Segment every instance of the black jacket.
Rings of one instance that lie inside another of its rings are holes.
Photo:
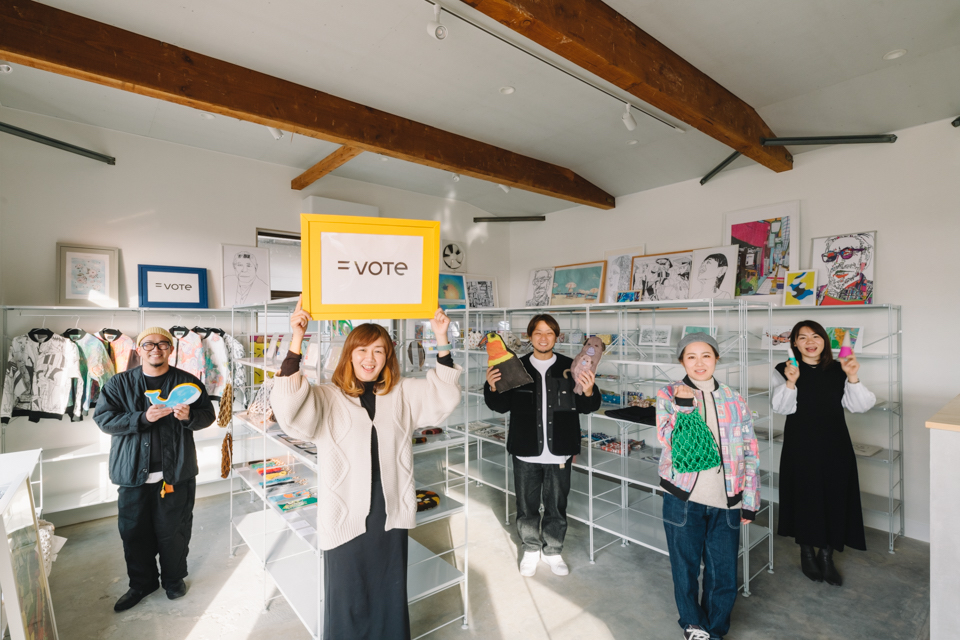
[[[151,424],[143,424],[141,417],[150,406],[150,400],[144,395],[148,388],[140,366],[118,374],[109,380],[102,390],[93,418],[102,431],[112,436],[109,464],[109,475],[112,482],[118,486],[133,487],[143,485],[149,474],[151,429],[158,429],[161,443],[163,478],[168,484],[175,485],[197,476],[199,470],[193,432],[212,426],[217,415],[202,382],[189,373],[171,366],[162,386],[161,398],[166,398],[175,386],[182,383],[193,383],[201,388],[201,397],[190,405],[190,420],[183,423],[171,414]]]
[[[571,368],[572,359],[556,352],[557,361],[548,369],[546,376],[547,402],[547,431],[549,451],[556,455],[576,455],[580,453],[581,433],[579,415],[594,412],[601,406],[602,400],[600,390],[594,385],[592,397],[574,394],[575,380],[563,373]],[[543,452],[542,401],[542,385],[540,373],[530,362],[532,353],[519,359],[535,382],[501,393],[492,391],[488,383],[484,384],[484,397],[486,405],[493,411],[510,414],[507,447],[509,453],[519,456],[538,456]]]

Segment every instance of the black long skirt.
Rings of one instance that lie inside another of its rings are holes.
[[[407,592],[408,531],[404,529],[385,530],[386,512],[382,486],[378,477],[372,483],[371,510],[367,517],[365,533],[333,549],[324,552],[324,640],[410,640],[410,631]]]

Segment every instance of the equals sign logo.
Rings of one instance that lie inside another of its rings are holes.
[[[349,270],[349,261],[342,260],[338,260],[338,270]]]

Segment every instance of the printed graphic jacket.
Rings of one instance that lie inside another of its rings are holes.
[[[80,368],[83,390],[83,401],[82,410],[86,412],[96,405],[101,389],[115,373],[115,369],[107,351],[101,340],[89,333],[86,333],[75,342],[80,352]]]
[[[192,331],[185,332],[170,332],[174,335],[175,343],[169,357],[169,365],[187,372],[202,380],[204,375],[205,363],[201,336]]]
[[[214,400],[219,400],[231,379],[228,353],[224,338],[214,332],[210,332],[202,341],[204,361],[204,374],[203,379],[208,393]]]
[[[209,427],[215,422],[216,415],[209,397],[198,378],[171,366],[162,386],[160,397],[167,398],[174,387],[183,383],[193,383],[201,388],[201,397],[190,405],[190,419],[184,423],[171,414],[150,425],[141,425],[141,417],[152,404],[144,393],[148,390],[142,367],[138,367],[112,377],[103,389],[93,417],[100,430],[112,436],[108,467],[110,480],[118,486],[133,487],[144,484],[149,474],[151,429],[159,427],[163,476],[165,482],[175,485],[195,477],[199,471],[193,432]]]
[[[239,361],[245,357],[245,350],[243,345],[230,334],[225,334],[224,340],[228,353],[228,357],[232,374],[233,393],[234,401],[246,407],[246,396],[245,392],[246,380],[246,368]]]
[[[753,429],[752,416],[745,400],[728,386],[717,381],[718,387],[714,394],[720,437],[720,449],[728,504],[732,506],[742,501],[741,516],[751,521],[760,507],[759,462],[758,444]],[[698,410],[703,417],[704,394],[688,377],[660,389],[657,394],[657,426],[658,438],[663,447],[659,464],[660,486],[682,501],[688,500],[698,478],[699,473],[678,473],[673,469],[671,444],[677,413],[691,413]],[[675,392],[680,385],[686,385],[694,391],[695,397],[693,401],[675,398]]]
[[[132,368],[139,364],[139,359],[133,339],[128,336],[121,334],[112,341],[101,331],[97,336],[104,345],[110,355],[116,374]]]
[[[499,413],[509,412],[509,428],[507,442],[507,452],[519,456],[540,456],[546,444],[554,455],[566,456],[579,454],[581,441],[580,414],[586,414],[598,410],[602,403],[601,393],[595,384],[592,396],[574,395],[575,380],[562,374],[572,366],[572,359],[556,352],[556,362],[548,369],[546,379],[548,413],[546,417],[548,443],[543,443],[544,435],[542,409],[542,381],[539,371],[530,363],[531,353],[521,357],[520,361],[533,379],[533,383],[521,386],[502,393],[491,390],[488,382],[484,384],[484,399],[488,408]]]
[[[2,398],[0,402],[0,421],[7,424],[12,417],[25,416],[32,422],[38,422],[42,418],[61,419],[70,410],[69,414],[74,421],[81,419],[83,385],[81,379],[79,350],[73,341],[55,334],[41,344],[26,334],[13,338],[6,367]]]

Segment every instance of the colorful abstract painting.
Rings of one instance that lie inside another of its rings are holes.
[[[791,271],[786,274],[786,285],[784,289],[784,306],[800,306],[804,307],[816,305],[817,279],[817,272],[814,270],[805,270],[801,271]]]
[[[725,214],[725,242],[738,246],[738,255],[736,273],[736,296],[762,297],[773,302],[779,301],[783,294],[787,272],[798,268],[799,202],[793,201],[729,213]]]

